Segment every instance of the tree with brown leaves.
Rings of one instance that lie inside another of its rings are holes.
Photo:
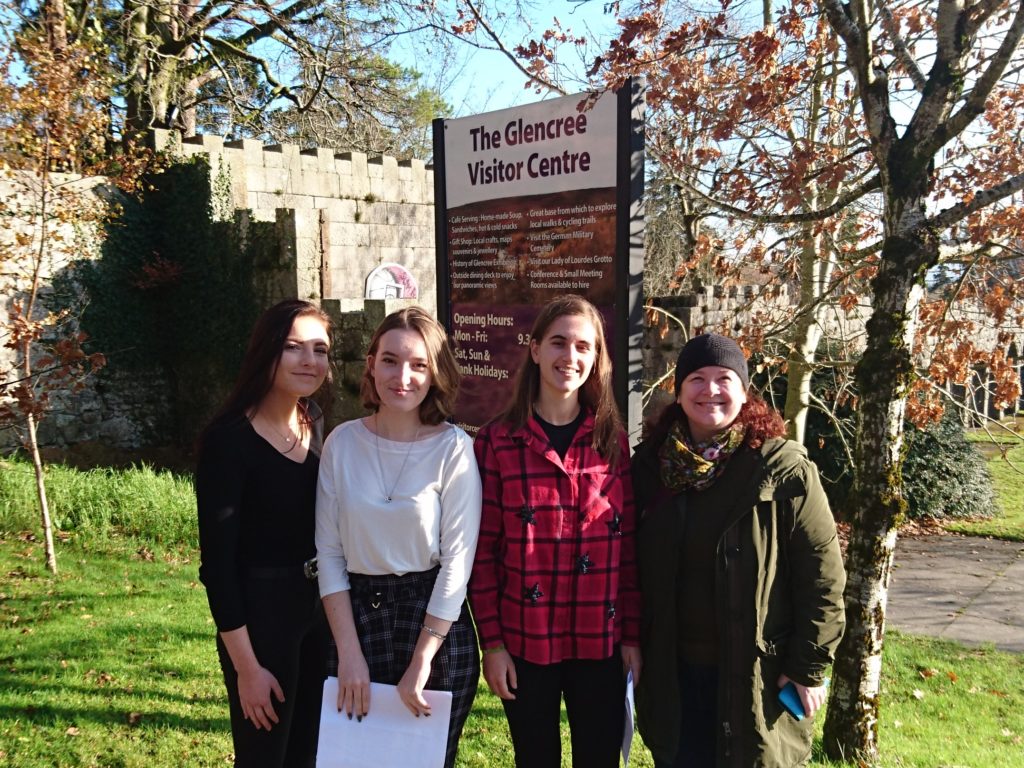
[[[0,99],[7,117],[0,125],[0,156],[4,160],[0,180],[0,212],[5,224],[0,246],[0,274],[6,303],[0,310],[0,339],[12,355],[0,359],[0,425],[15,430],[32,459],[35,472],[47,566],[55,574],[57,566],[37,428],[57,393],[67,396],[82,386],[83,378],[104,365],[103,354],[86,352],[74,313],[67,304],[61,310],[49,303],[47,280],[81,255],[82,240],[96,237],[107,206],[95,193],[96,181],[66,171],[85,171],[103,159],[106,114],[101,107],[105,82],[101,51],[86,41],[69,41],[60,2],[45,5],[41,24],[21,30],[0,63]]]
[[[941,386],[967,374],[972,364],[986,364],[996,378],[997,399],[1007,405],[1019,396],[1019,375],[1007,358],[1010,337],[1005,328],[983,345],[979,327],[1024,320],[1017,286],[999,264],[1018,257],[1024,217],[1019,201],[1024,179],[1019,143],[1024,126],[1021,36],[1024,31],[1024,4],[998,0],[958,3],[805,1],[775,9],[768,3],[732,6],[680,19],[678,6],[658,0],[640,3],[601,62],[611,82],[645,72],[651,82],[648,100],[688,115],[701,114],[695,151],[678,160],[690,188],[724,218],[770,226],[788,241],[772,260],[774,270],[792,262],[793,277],[819,282],[843,304],[856,304],[855,291],[865,286],[871,307],[864,350],[854,370],[859,394],[854,487],[850,495],[853,533],[847,558],[847,631],[836,665],[824,737],[830,757],[876,759],[879,682],[887,590],[897,529],[905,511],[901,472],[904,416],[926,421],[941,411]],[[943,294],[928,294],[928,276],[943,263],[957,278]],[[954,309],[969,303],[988,311],[969,316]],[[792,260],[802,252],[813,252],[812,261]],[[678,162],[672,150],[663,154],[669,163]]]

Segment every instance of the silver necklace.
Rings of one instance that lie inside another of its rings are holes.
[[[287,447],[285,450],[279,452],[286,454],[293,450],[298,443],[292,441],[295,441],[297,437],[289,422],[289,433],[287,436],[278,430],[274,424],[268,418],[264,416],[265,422],[272,431],[282,439]]]
[[[390,490],[388,490],[384,471],[379,442],[380,438],[380,431],[378,414],[374,413],[374,420],[375,427],[374,431],[376,451],[381,485],[381,489],[384,493],[384,499],[386,503],[391,503],[393,499],[395,490],[403,474],[413,446],[417,440],[422,424],[418,425],[412,441],[410,441],[397,476],[391,486]]]

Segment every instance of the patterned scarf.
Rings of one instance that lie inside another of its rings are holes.
[[[732,454],[742,445],[745,437],[745,427],[736,424],[705,442],[695,442],[689,434],[684,421],[676,421],[671,427],[659,452],[661,480],[666,487],[675,494],[690,489],[701,491],[711,486],[722,472]]]

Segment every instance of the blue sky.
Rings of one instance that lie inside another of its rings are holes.
[[[460,46],[447,55],[426,59],[421,49],[416,52],[416,43],[426,38],[419,38],[415,41],[399,40],[391,49],[394,60],[414,67],[424,75],[425,83],[441,90],[445,99],[453,106],[456,117],[501,109],[537,101],[552,96],[535,93],[533,89],[524,88],[525,77],[500,52],[474,49],[467,45]],[[603,14],[603,0],[574,1],[553,0],[544,4],[543,11],[536,7],[530,14],[533,35],[539,37],[541,32],[551,26],[552,17],[557,17],[564,28],[571,28],[575,34],[588,36],[593,52],[603,50],[617,29],[614,18]],[[505,37],[510,48],[531,34],[528,29],[510,24],[505,27]],[[568,55],[563,57],[563,64],[581,80],[586,67],[584,62]]]

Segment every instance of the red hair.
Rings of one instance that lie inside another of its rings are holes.
[[[745,443],[754,449],[760,448],[766,440],[778,437],[784,436],[786,431],[784,421],[781,415],[774,409],[755,391],[749,391],[747,401],[742,407],[735,423],[740,423],[746,427]]]

